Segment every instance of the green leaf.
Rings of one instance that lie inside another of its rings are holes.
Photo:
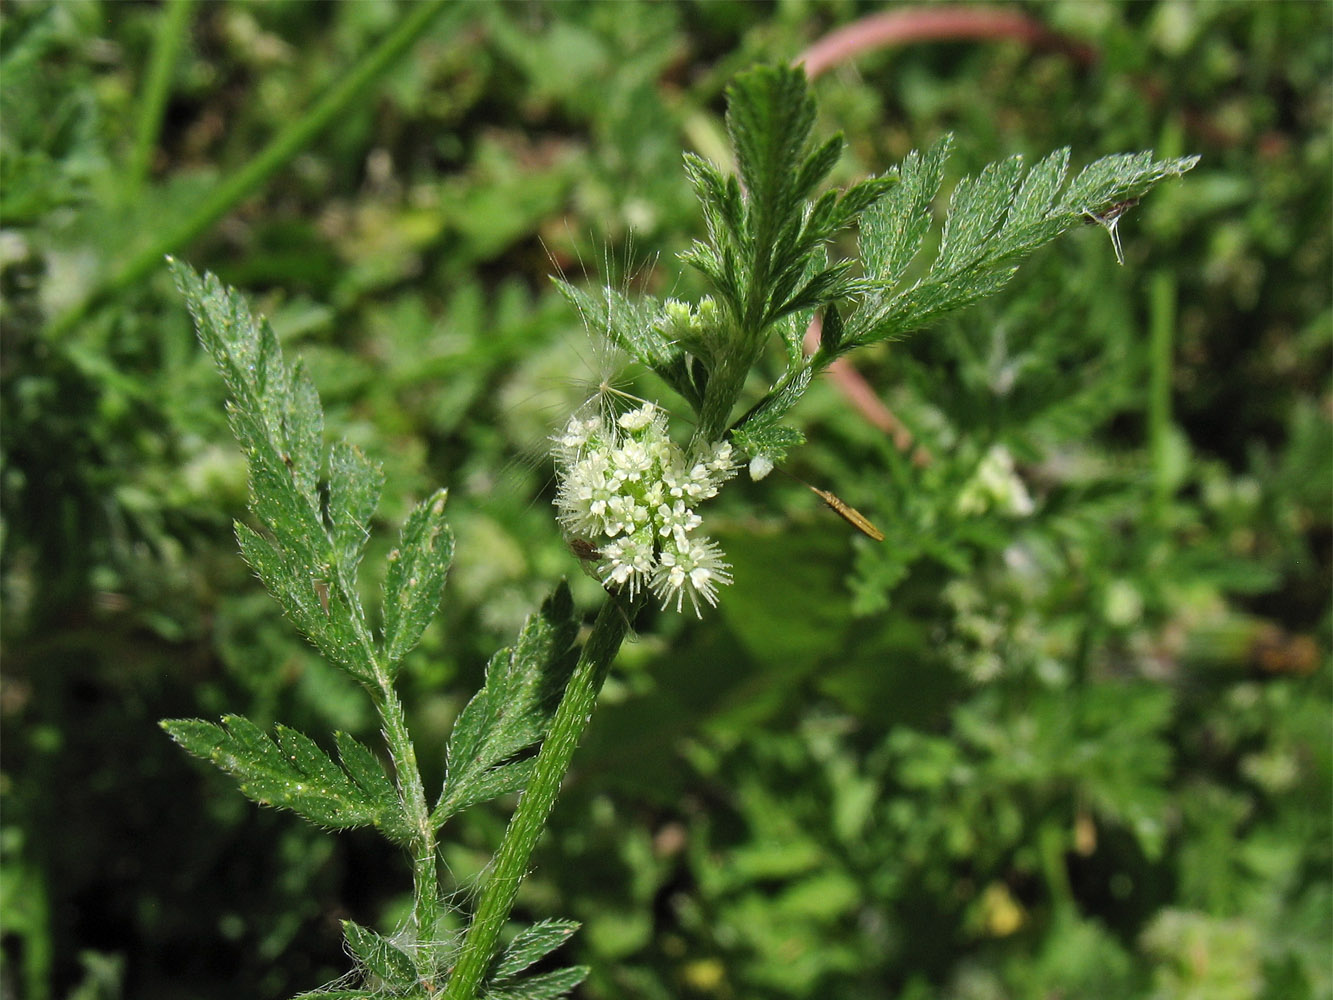
[[[798,370],[795,375],[768,395],[738,421],[732,433],[733,440],[737,439],[737,434],[755,439],[757,435],[768,433],[800,399],[808,388],[817,369],[814,364],[807,363]]]
[[[806,437],[796,428],[780,425],[760,425],[752,427],[748,424],[737,428],[730,437],[735,447],[751,457],[764,456],[776,464],[784,461],[790,450],[804,443]]]
[[[976,179],[964,177],[954,189],[937,258],[932,268],[932,273],[951,274],[973,266],[986,254],[989,240],[1007,216],[1022,169],[1022,157],[1014,156],[1002,161],[988,164]]]
[[[751,454],[779,455],[790,445],[770,433],[802,396],[814,374],[854,347],[906,334],[999,290],[1010,280],[1021,258],[1055,237],[1144,192],[1156,182],[1191,169],[1197,158],[1154,161],[1150,153],[1108,157],[1089,166],[1073,180],[1063,199],[1059,198],[1068,163],[1068,150],[1056,151],[1025,172],[1020,156],[989,164],[976,178],[963,178],[954,189],[937,254],[924,277],[903,291],[897,287],[926,240],[931,221],[931,204],[938,193],[952,140],[947,134],[924,153],[912,152],[894,172],[853,188],[839,201],[830,192],[806,207],[799,226],[788,220],[782,232],[787,254],[768,271],[743,272],[740,279],[753,283],[763,277],[769,284],[766,324],[785,316],[779,327],[787,346],[787,371],[764,398],[733,426],[732,441]],[[862,210],[861,247],[866,279],[852,283],[841,264],[825,266],[823,242]],[[808,362],[794,352],[799,318],[819,308],[825,309],[820,351]],[[760,91],[752,82],[737,92],[746,110],[737,119],[738,127],[771,127],[770,118],[751,107]],[[831,161],[826,143],[795,174],[798,187]],[[722,198],[716,176],[699,168],[701,198]],[[862,296],[848,316],[836,307],[837,299]],[[711,425],[726,408],[725,400],[705,409]],[[770,187],[786,198],[792,190],[767,177]],[[730,259],[715,246],[707,249],[713,262]],[[749,215],[740,227],[741,235],[754,235]],[[744,206],[751,216],[757,211],[753,192]],[[804,272],[784,270],[800,259]],[[782,89],[769,80],[768,92]]]
[[[349,574],[348,587],[352,588],[355,581],[355,572],[368,537],[370,521],[377,509],[384,480],[383,470],[353,445],[345,441],[337,444],[331,449],[329,464],[329,495],[328,506],[336,557],[341,568]]]
[[[746,205],[745,244],[742,248],[746,270],[740,320],[746,329],[759,329],[768,306],[771,277],[786,270],[787,261],[776,256],[780,234],[799,218],[803,198],[826,173],[836,158],[829,143],[807,157],[806,148],[816,112],[802,69],[783,66],[763,66],[738,75],[727,90],[727,126],[735,152]]]
[[[413,987],[418,984],[418,977],[410,957],[381,935],[350,920],[342,920],[342,926],[349,949],[367,972],[379,979],[384,986],[396,991]]]
[[[417,506],[411,513],[401,530],[399,544],[389,555],[389,565],[384,584],[384,651],[390,673],[395,671],[403,656],[417,644],[426,626],[437,612],[454,549],[454,538],[443,517],[447,491],[440,490]]]
[[[727,286],[720,289],[734,304],[742,329],[757,335],[778,318],[799,309],[816,308],[844,293],[844,262],[829,268],[812,268],[812,257],[823,252],[823,246],[851,217],[851,211],[876,199],[892,181],[873,179],[841,199],[831,191],[812,204],[807,201],[836,164],[844,146],[840,135],[809,148],[815,110],[803,70],[791,67],[760,67],[739,75],[728,90],[727,122],[744,190],[744,217],[733,246],[738,264],[735,275],[727,273],[733,247],[718,242],[712,227],[713,257],[721,261]],[[713,188],[701,192],[706,204]],[[716,206],[719,214],[729,206]]]
[[[251,467],[252,509],[283,547],[299,553],[302,561],[313,566],[331,561],[331,547],[323,526],[317,484],[321,462],[319,446],[324,420],[315,391],[299,366],[290,370],[284,363],[276,337],[267,322],[256,322],[239,294],[222,286],[212,274],[201,278],[186,265],[172,261],[172,272],[194,319],[200,341],[212,356],[231,397],[228,407],[232,427]]]
[[[1197,156],[1156,161],[1150,152],[1108,156],[1089,165],[1071,182],[1062,199],[1058,193],[1067,167],[1068,151],[1059,149],[1025,173],[1018,156],[989,165],[975,178],[963,178],[955,188],[937,256],[926,276],[902,292],[893,291],[924,240],[929,224],[928,207],[939,186],[949,142],[946,136],[924,156],[912,152],[899,168],[900,186],[869,211],[862,229],[861,249],[868,277],[863,303],[847,321],[844,349],[906,334],[999,290],[1010,280],[1022,258],[1054,238],[1143,193],[1162,180],[1182,174],[1197,164]]]
[[[694,188],[702,207],[712,246],[739,246],[743,236],[745,221],[744,207],[739,185],[734,177],[724,177],[713,164],[691,153],[686,153],[684,159],[687,176]]]
[[[604,287],[595,295],[556,278],[556,287],[579,313],[586,327],[605,335],[609,341],[624,351],[637,362],[659,375],[672,389],[693,406],[697,406],[699,395],[687,369],[685,354],[679,345],[664,334],[659,305],[655,299],[647,297],[635,302],[610,287]]]
[[[794,385],[803,362],[791,353],[812,314],[856,292],[862,284],[851,277],[851,261],[828,262],[826,246],[839,232],[899,181],[895,174],[868,179],[840,194],[834,190],[815,195],[840,157],[844,142],[840,136],[813,143],[814,105],[803,70],[785,66],[762,66],[738,75],[728,90],[727,126],[735,154],[740,183],[697,157],[686,156],[686,168],[703,208],[709,239],[695,242],[680,258],[700,270],[711,283],[728,319],[725,344],[704,361],[709,378],[690,381],[703,390],[695,407],[700,438],[715,439],[729,428],[732,407],[743,389],[745,377],[758,360],[776,323],[790,354],[781,386]]]
[[[1074,178],[1060,205],[1061,211],[1080,218],[1088,214],[1100,214],[1118,202],[1140,197],[1163,180],[1177,177],[1193,168],[1199,161],[1198,155],[1155,161],[1151,150],[1132,154],[1126,153],[1110,155],[1088,165]]]
[[[279,724],[274,740],[242,716],[224,716],[220,725],[197,719],[164,719],[160,726],[189,753],[211,761],[238,781],[241,792],[258,803],[288,809],[325,828],[346,829],[367,826],[377,827],[390,839],[403,844],[410,839],[398,795],[370,751],[346,734],[336,735],[343,766],[337,764],[306,736]]]
[[[894,172],[899,184],[883,198],[867,210],[861,221],[860,251],[866,273],[882,285],[891,287],[899,281],[918,252],[931,225],[931,205],[942,183],[944,166],[952,146],[952,135],[945,134],[923,154],[914,149]]]
[[[823,314],[820,332],[820,349],[824,354],[835,357],[839,352],[843,342],[845,328],[840,311],[835,306],[830,305]]]
[[[211,275],[199,276],[188,266],[172,261],[172,271],[193,316],[201,342],[212,357],[229,391],[228,411],[232,428],[247,458],[250,472],[251,507],[265,534],[237,523],[236,532],[243,554],[298,628],[330,659],[368,687],[380,687],[385,679],[359,597],[357,571],[383,484],[383,472],[352,445],[341,442],[329,452],[327,490],[320,491],[324,465],[323,414],[317,392],[299,364],[288,367],[269,323],[251,316],[242,298]],[[394,647],[395,661],[415,640],[435,607],[417,599],[406,609],[388,608],[385,618],[408,619],[415,630],[409,642]],[[408,562],[430,561],[431,553],[411,552]],[[420,573],[434,585],[434,574]],[[446,529],[439,523],[431,537]]]
[[[1041,222],[1063,183],[1068,169],[1070,150],[1066,147],[1052,152],[1032,168],[1020,186],[1005,224],[1005,233],[1009,234]]]
[[[565,919],[551,918],[539,922],[521,931],[496,960],[489,977],[493,982],[511,978],[534,964],[565,943],[579,929],[579,922]]]
[[[586,966],[575,966],[522,979],[513,985],[506,985],[484,990],[481,996],[487,1000],[558,1000],[582,983],[591,970]]]
[[[524,790],[535,768],[535,757],[530,756],[509,761],[477,772],[451,792],[445,801],[444,810],[436,817],[441,824],[449,817],[475,805],[508,794]]]
[[[447,747],[447,776],[443,793],[433,815],[437,827],[461,809],[518,788],[525,782],[531,765],[512,759],[541,740],[576,661],[574,642],[577,630],[569,588],[563,582],[537,613],[528,619],[513,649],[500,650],[488,664],[484,686],[465,707],[456,722]]]
[[[234,528],[243,556],[300,631],[332,662],[344,668],[357,679],[368,685],[374,685],[376,681],[371,655],[362,644],[362,636],[353,625],[352,616],[343,601],[339,589],[333,586],[332,573],[327,570],[312,572],[275,544],[240,522],[234,522]]]

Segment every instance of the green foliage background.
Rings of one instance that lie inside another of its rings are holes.
[[[1076,165],[1120,149],[1203,154],[1202,164],[1123,218],[1124,269],[1096,226],[1035,257],[1003,295],[936,330],[855,358],[902,429],[876,430],[826,378],[797,411],[810,442],[791,455],[791,471],[853,502],[889,535],[881,546],[861,538],[781,475],[731,488],[711,516],[738,581],[704,623],[650,615],[613,676],[520,900],[522,915],[583,921],[564,954],[594,969],[578,996],[593,998],[1331,997],[1330,700],[1330,417],[1333,11],[1326,3],[1076,3],[1009,5],[1075,42],[1073,49],[980,39],[924,42],[860,56],[817,80],[818,134],[846,133],[840,185],[880,171],[953,130],[952,179],[1001,156],[1072,146]],[[0,995],[32,999],[284,997],[340,973],[340,918],[391,932],[410,904],[406,860],[362,830],[331,836],[249,803],[162,737],[158,717],[231,713],[374,741],[374,719],[348,682],[299,639],[238,558],[229,520],[244,511],[244,467],[227,430],[219,385],[164,267],[79,305],[206,202],[412,11],[411,3],[12,3],[0,10],[0,441],[3,445],[3,775],[0,784]],[[699,290],[673,259],[701,232],[680,151],[723,160],[721,88],[754,60],[786,60],[875,6],[814,1],[771,4],[493,4],[448,9],[392,69],[215,225],[172,251],[245,290],[319,385],[330,427],[386,463],[386,506],[375,534],[384,547],[412,503],[447,485],[458,551],[441,618],[405,665],[406,703],[427,781],[438,780],[451,721],[481,682],[486,662],[565,574],[584,608],[598,595],[561,543],[550,506],[550,471],[531,455],[604,366],[548,273],[666,294]],[[506,812],[488,806],[458,819],[445,858],[462,893],[500,838]],[[975,485],[979,462],[999,444],[1012,455],[1036,506],[1027,517]],[[176,24],[181,48],[157,87],[149,67]]]

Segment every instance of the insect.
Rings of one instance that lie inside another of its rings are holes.
[[[827,506],[855,528],[876,542],[883,542],[886,536],[868,519],[858,511],[833,493],[805,483]]]
[[[589,540],[575,537],[568,539],[568,545],[571,551],[581,562],[596,562],[602,558],[601,552],[595,544]]]
[[[1118,263],[1123,266],[1124,260],[1121,242],[1118,232],[1119,219],[1129,210],[1139,204],[1139,198],[1135,197],[1116,202],[1100,213],[1087,212],[1084,216],[1086,224],[1099,224],[1105,229],[1110,237]]]
[[[326,617],[329,613],[329,605],[330,587],[327,581],[319,579],[314,579],[312,585]]]
[[[863,534],[875,541],[880,542],[884,541],[886,536],[867,518],[856,509],[832,492],[818,488],[784,469],[780,469],[785,475],[809,489],[821,499],[828,507]]]

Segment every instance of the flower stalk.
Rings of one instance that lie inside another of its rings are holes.
[[[512,908],[520,883],[529,870],[530,859],[553,807],[561,783],[591,717],[592,710],[613,661],[643,601],[643,595],[623,601],[617,595],[608,593],[551,723],[526,790],[522,794],[478,898],[478,903],[444,994],[445,1000],[473,1000],[491,960],[500,932]]]

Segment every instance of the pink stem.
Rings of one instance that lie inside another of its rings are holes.
[[[813,79],[835,66],[865,52],[920,41],[970,39],[1012,39],[1022,41],[1034,47],[1051,48],[1062,51],[1081,64],[1090,64],[1098,58],[1095,50],[1048,29],[1039,22],[1015,9],[943,5],[932,7],[908,7],[866,17],[833,31],[810,46],[795,62],[804,65],[808,76]]]
[[[895,446],[904,453],[913,448],[914,438],[910,431],[880,399],[867,381],[844,357],[836,360],[827,368],[827,373],[848,400],[870,424],[891,437]],[[808,355],[818,348],[822,326],[821,318],[817,314],[811,321],[804,339],[804,347]],[[917,447],[914,457],[918,464],[929,464],[931,457],[924,447]]]

